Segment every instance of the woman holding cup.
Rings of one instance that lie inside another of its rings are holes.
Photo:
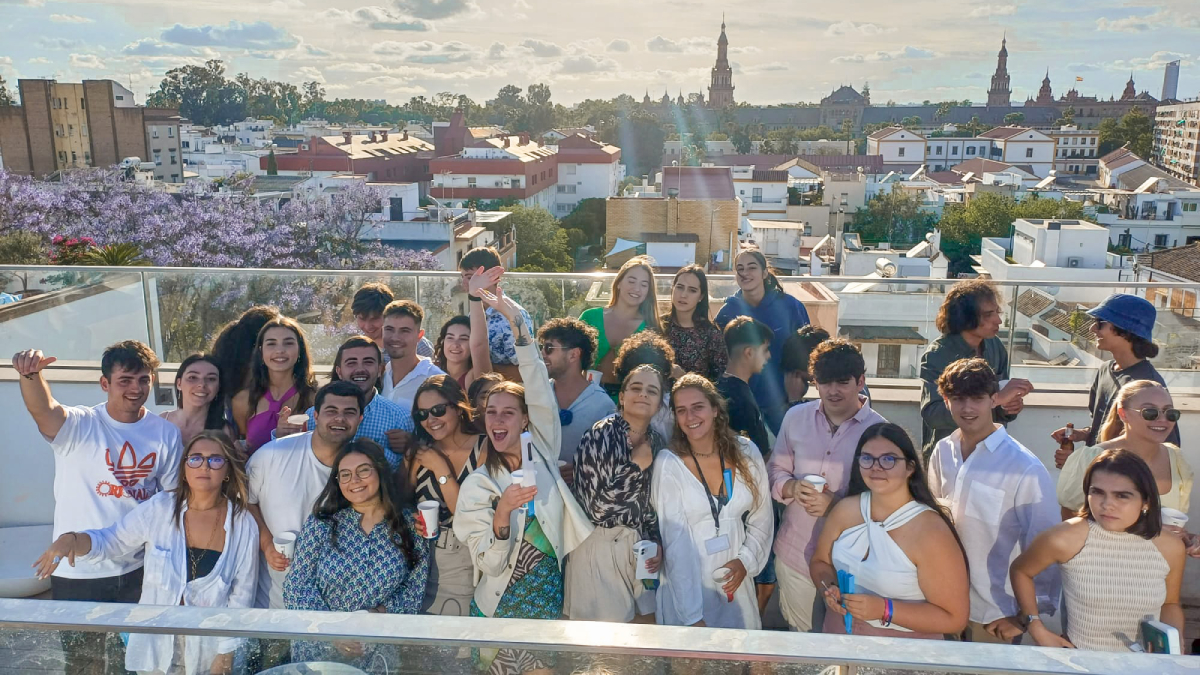
[[[300,533],[284,587],[284,602],[287,609],[419,614],[429,571],[429,545],[416,534],[413,506],[400,481],[394,481],[382,448],[370,439],[362,438],[349,442],[336,456],[330,478]],[[294,661],[338,661],[361,667],[370,664],[377,646],[344,641],[330,643],[298,641],[291,644]]]
[[[523,385],[503,381],[492,388],[485,398],[483,415],[488,447],[483,465],[466,477],[461,486],[453,521],[454,535],[469,548],[478,578],[470,615],[505,618],[560,619],[563,606],[562,562],[590,533],[592,527],[555,467],[546,458],[557,458],[561,442],[559,410],[543,361],[517,305],[498,288],[494,294],[485,290],[478,297],[510,322],[515,339],[515,347]],[[505,675],[553,668],[554,654],[502,649],[488,655],[476,654],[480,667],[495,675]]]
[[[415,423],[413,456],[409,461],[409,480],[415,485],[424,537],[436,539],[431,570],[422,609],[430,614],[467,616],[475,585],[473,564],[469,550],[454,534],[453,523],[462,482],[483,463],[487,453],[487,437],[477,433],[474,421],[475,414],[462,387],[451,375],[436,375],[428,378],[416,391],[412,412]],[[425,521],[425,514],[431,515],[431,521]],[[436,507],[436,515],[427,510]]]
[[[150,605],[186,605],[204,607],[251,607],[255,596],[259,552],[257,523],[246,509],[247,487],[243,459],[224,432],[207,430],[194,435],[181,456],[179,488],[156,494],[107,529],[65,533],[34,564],[39,577],[46,578],[63,559],[73,566],[76,559],[91,562],[127,556],[145,550],[145,578],[139,603]],[[145,672],[231,673],[234,653],[243,641],[235,639],[131,633],[126,651],[125,670]]]
[[[572,556],[566,579],[566,612],[571,619],[622,622],[653,622],[655,607],[653,588],[659,566],[658,543],[658,521],[650,498],[651,472],[655,452],[667,444],[651,427],[651,421],[661,406],[665,382],[662,373],[650,365],[640,365],[626,376],[618,396],[618,412],[596,423],[591,430],[584,433],[574,456],[574,494],[596,528]]]
[[[773,531],[773,516],[765,466],[761,455],[748,440],[732,432],[724,402],[711,381],[690,372],[676,382],[670,395],[676,422],[667,448],[658,452],[651,490],[652,502],[658,516],[664,555],[657,599],[657,621],[661,624],[757,629],[762,626],[753,580],[767,562]]]

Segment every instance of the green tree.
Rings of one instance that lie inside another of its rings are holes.
[[[1013,126],[1021,124],[1025,121],[1025,115],[1021,112],[1013,112],[1005,115],[1003,119],[1005,125],[1009,125]]]
[[[142,256],[142,251],[133,243],[118,243],[92,248],[84,255],[81,261],[83,265],[102,266],[148,266],[152,264]]]
[[[272,147],[269,151],[267,159],[267,165],[266,169],[267,175],[272,176],[278,175],[278,169],[276,156]]]
[[[0,74],[0,106],[8,106],[15,105],[15,98],[8,88],[4,77]]]
[[[1119,120],[1110,118],[1102,121],[1098,127],[1099,135],[1098,154],[1102,156],[1121,146],[1127,146],[1129,150],[1144,159],[1149,158],[1153,151],[1154,128],[1152,120],[1139,109],[1133,108]]]
[[[921,126],[923,122],[921,118],[917,116],[906,116],[901,121],[901,126],[907,129],[914,129]]]
[[[743,154],[749,154],[752,149],[752,140],[748,132],[746,127],[739,126],[731,134],[730,139],[738,153]]]
[[[582,232],[587,243],[592,243],[602,240],[606,232],[606,200],[601,198],[589,198],[580,201],[572,212],[560,221],[561,227],[566,230],[576,230]]]
[[[977,136],[987,130],[987,125],[981,122],[980,118],[977,116],[972,116],[969,122],[963,126],[962,130],[971,137]]]
[[[950,272],[963,273],[971,271],[972,262],[969,256],[979,254],[982,238],[1009,238],[1013,222],[1020,218],[1045,219],[1078,219],[1083,217],[1082,203],[1077,202],[1039,198],[1034,195],[1018,203],[1009,196],[993,193],[981,193],[974,196],[967,205],[953,204],[945,206],[939,225],[943,239],[942,249],[951,262]]]
[[[618,115],[615,124],[601,131],[600,138],[603,142],[622,148],[622,162],[626,164],[628,175],[634,177],[649,174],[662,165],[663,147],[666,133],[658,119],[650,114],[638,110],[625,115]]]
[[[566,232],[550,212],[539,207],[528,207],[517,205],[501,209],[512,214],[500,222],[500,227],[510,227],[515,230],[518,271],[569,272],[573,267],[573,261]]]
[[[849,231],[858,232],[864,240],[874,242],[883,241],[907,243],[919,241],[931,228],[936,219],[930,214],[923,212],[918,198],[904,191],[897,190],[879,194],[868,202],[865,207],[857,209]]]
[[[1054,127],[1071,126],[1075,124],[1074,119],[1076,112],[1073,106],[1069,106],[1066,110],[1063,111],[1062,116],[1055,121]]]
[[[956,101],[945,101],[938,104],[936,111],[934,116],[935,120],[941,120],[948,116],[950,112],[956,105]]]

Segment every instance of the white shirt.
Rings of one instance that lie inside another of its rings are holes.
[[[254,599],[259,552],[257,524],[250,513],[243,511],[234,516],[232,504],[226,503],[224,547],[210,574],[187,582],[188,553],[183,517],[189,507],[185,501],[178,522],[173,516],[175,494],[163,491],[135,508],[110,527],[86,531],[93,543],[90,552],[75,562],[91,562],[145,551],[145,574],[139,604],[177,606],[182,602],[188,606],[250,608]],[[168,672],[174,653],[174,635],[130,633],[125,665],[126,670]],[[244,640],[237,638],[186,636],[184,651],[184,664],[187,675],[208,674],[215,656],[234,652]]]
[[[332,468],[321,463],[312,450],[312,432],[305,432],[269,442],[253,454],[247,463],[248,502],[259,506],[265,524],[273,536],[286,531],[298,534],[329,479]],[[287,573],[276,573],[269,568],[264,557],[260,566],[258,594],[255,607],[278,609],[284,608],[282,595],[283,581]]]
[[[446,374],[434,364],[430,358],[418,357],[418,361],[414,368],[396,384],[392,385],[393,377],[392,377],[394,362],[388,362],[382,380],[382,395],[402,407],[407,411],[411,411],[416,392],[426,379],[434,375]]]
[[[657,595],[657,623],[665,625],[691,625],[703,619],[708,627],[760,629],[761,623],[753,579],[767,563],[773,532],[773,513],[766,469],[761,453],[746,439],[739,436],[739,447],[750,468],[751,476],[738,475],[728,502],[719,513],[720,529],[714,521],[706,489],[678,456],[668,449],[659,450],[656,457],[651,491],[653,504],[658,515],[664,558]],[[730,602],[712,579],[713,571],[739,558],[748,574]],[[709,554],[709,542],[719,535],[728,539],[726,549]],[[759,497],[756,505],[747,480],[755,481]]]
[[[1031,452],[1009,436],[1004,426],[997,426],[996,430],[976,446],[964,462],[962,458],[960,429],[938,442],[929,459],[928,480],[933,496],[949,508],[957,531],[966,551],[970,569],[970,620],[984,624],[1019,613],[1019,609],[1011,588],[1009,569],[1012,561],[1028,548],[1038,534],[1061,521],[1054,484],[1043,464]],[[1039,612],[1054,614],[1059,597],[1060,579],[1058,566],[1052,566],[1035,579]]]
[[[66,420],[54,439],[47,437],[55,456],[54,495],[55,499],[53,538],[67,532],[106,528],[161,491],[176,488],[181,454],[183,450],[180,432],[174,424],[144,409],[142,419],[132,423],[119,422],[110,417],[104,403],[91,407],[77,406],[65,407]],[[100,561],[59,566],[54,575],[62,578],[91,579],[119,576],[139,569],[142,565],[141,551],[131,551],[127,556],[116,556]]]

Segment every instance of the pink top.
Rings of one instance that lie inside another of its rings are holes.
[[[263,445],[271,440],[271,433],[278,426],[278,416],[284,402],[296,394],[296,390],[293,385],[278,401],[273,397],[268,389],[263,395],[268,402],[268,409],[252,416],[247,422],[246,440],[247,454],[251,454]]]
[[[786,481],[813,474],[826,478],[828,489],[840,497],[846,494],[854,455],[863,432],[873,425],[887,420],[871,409],[865,397],[859,396],[863,404],[858,414],[842,423],[834,433],[821,407],[820,399],[789,409],[782,422],[776,443],[767,465],[772,497],[786,506],[775,541],[774,550],[778,559],[794,571],[809,576],[809,566],[824,519],[810,516],[799,503],[789,497],[783,498],[782,491]]]

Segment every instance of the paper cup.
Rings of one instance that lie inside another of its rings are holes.
[[[290,560],[293,556],[295,551],[295,545],[298,534],[293,531],[285,531],[273,536],[273,544],[276,551],[286,557]]]
[[[643,540],[635,543],[633,549],[636,555],[636,563],[635,578],[641,580],[658,578],[658,572],[651,572],[646,569],[646,561],[656,556],[658,551],[658,547],[657,543],[651,541]]]
[[[288,424],[299,426],[307,426],[309,419],[306,414],[297,414],[291,415],[286,420]]]
[[[732,574],[732,570],[725,567],[714,569],[711,576],[713,581],[716,585],[719,592]],[[733,593],[724,593],[727,599],[727,602],[732,602],[733,598]]]
[[[1165,507],[1161,508],[1162,524],[1165,526],[1173,526],[1181,528],[1185,527],[1189,519],[1188,515],[1178,510],[1172,508]]]
[[[801,480],[801,482],[806,484],[819,491],[824,492],[828,481],[822,476],[814,474],[810,474],[804,476]]]
[[[439,502],[431,500],[427,500],[418,503],[418,513],[425,530],[425,538],[430,539],[437,539],[439,536],[439,522],[440,506]]]

